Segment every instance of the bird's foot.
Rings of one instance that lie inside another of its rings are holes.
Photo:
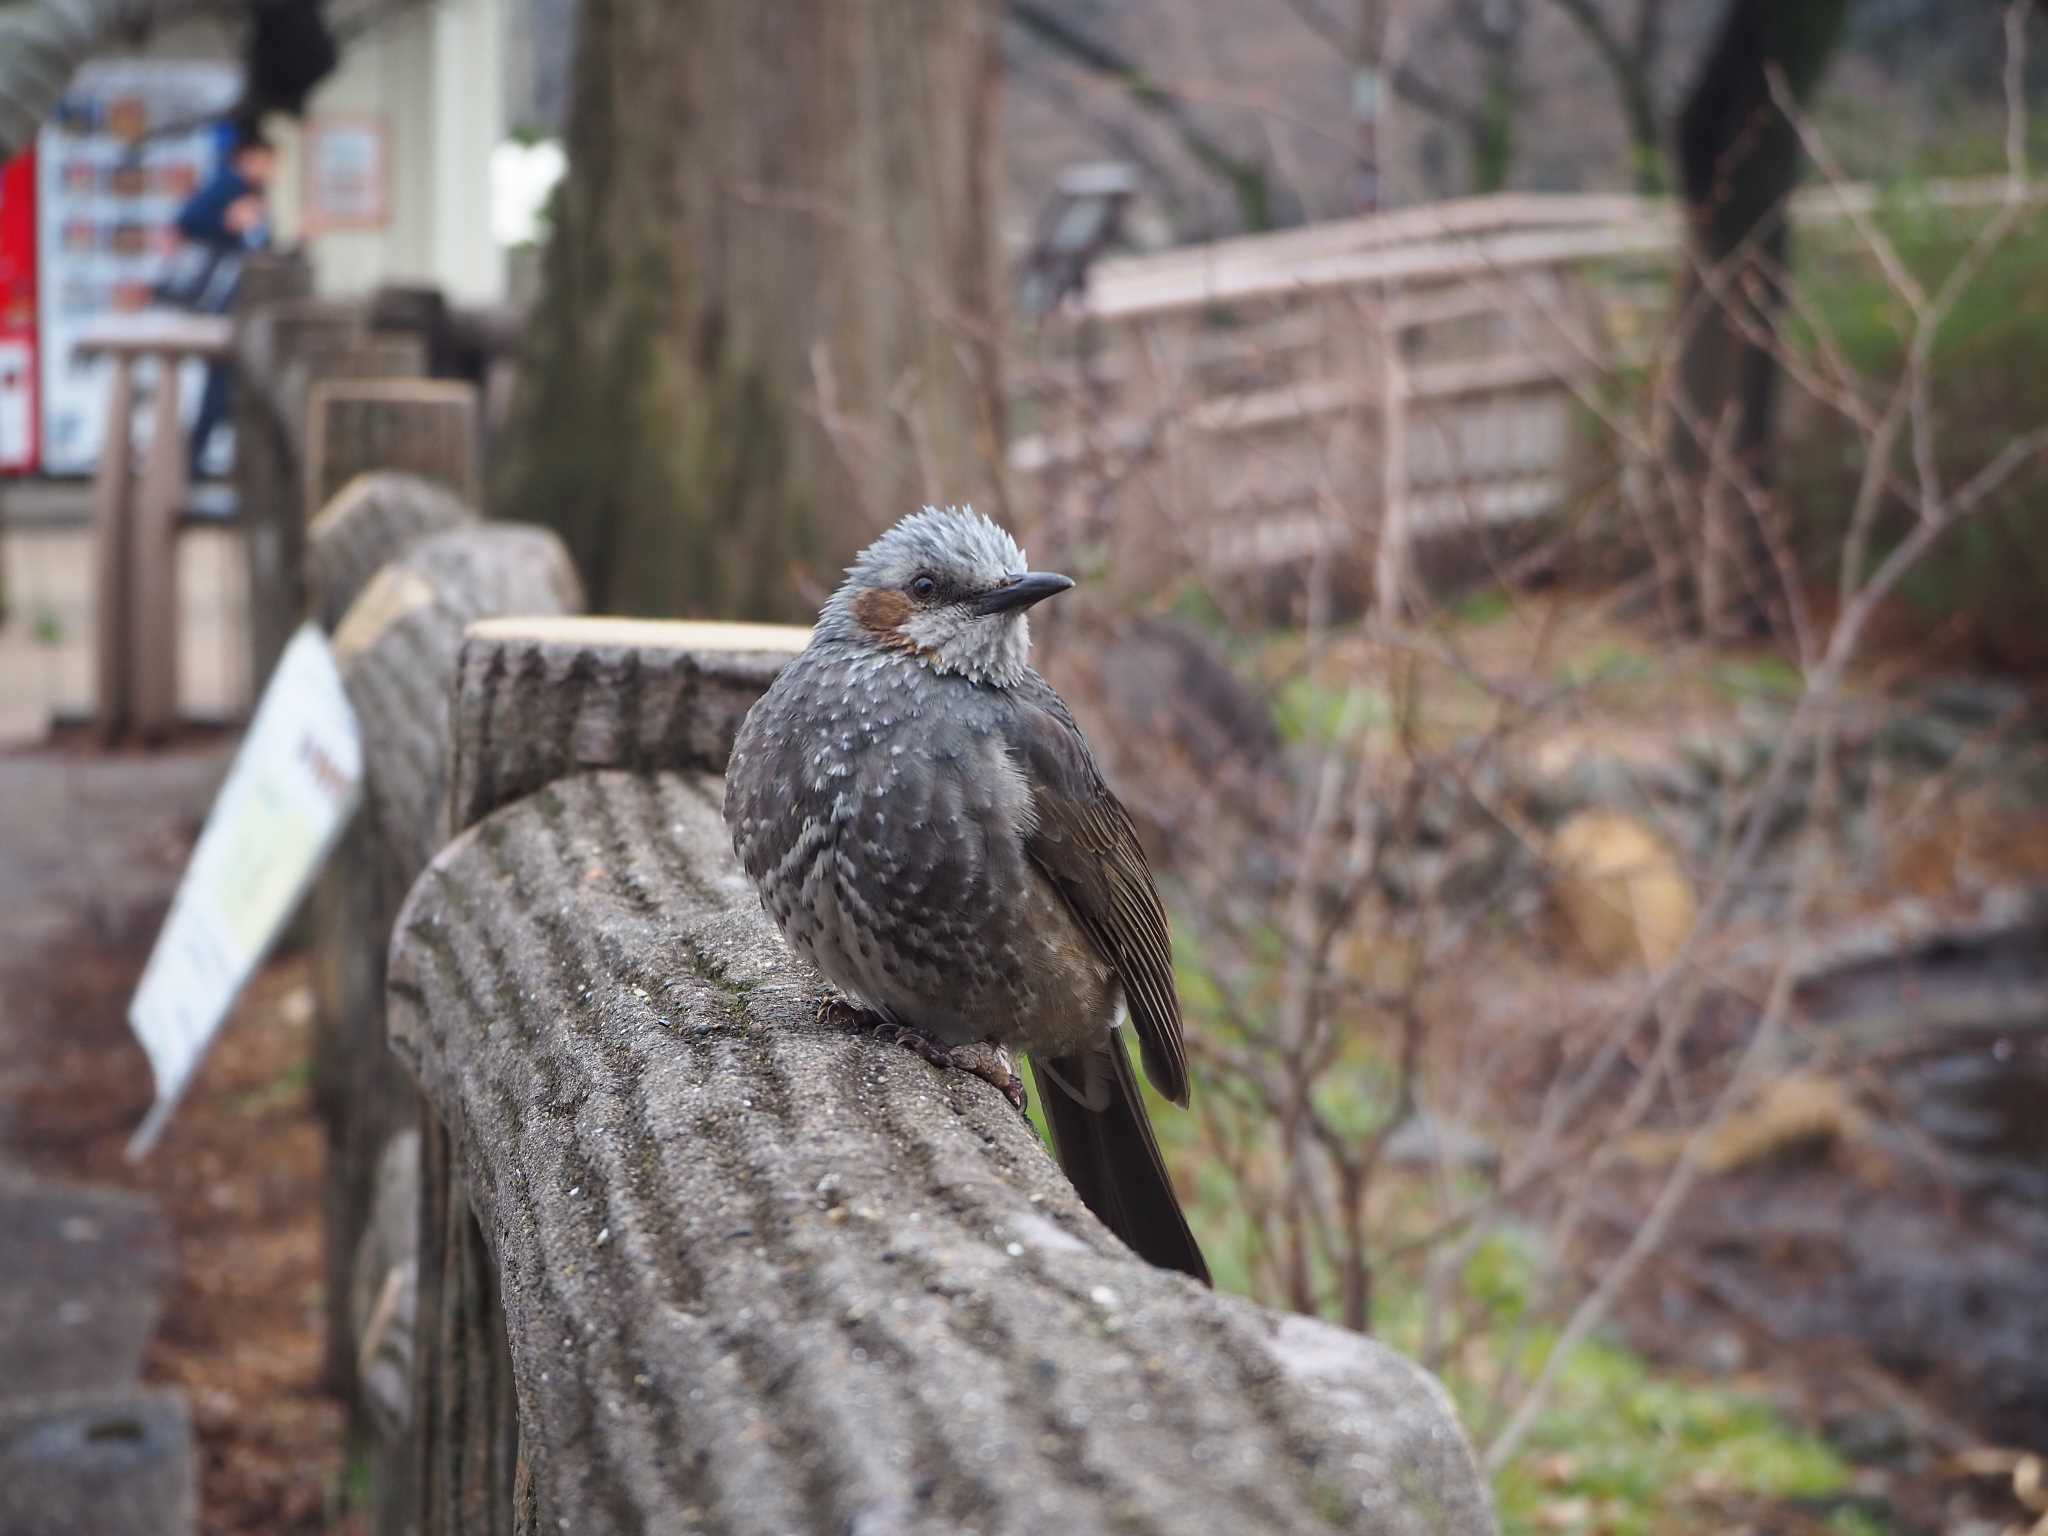
[[[1007,1050],[991,1042],[984,1041],[948,1049],[940,1048],[946,1065],[969,1072],[998,1088],[1020,1114],[1026,1114],[1028,1107],[1027,1092]]]
[[[858,1031],[873,1031],[891,1027],[885,1018],[860,1006],[840,993],[828,991],[820,995],[814,1006],[813,1014],[815,1022],[821,1026]]]
[[[964,1071],[994,1085],[1021,1114],[1026,1111],[1028,1101],[1025,1087],[1008,1054],[1003,1048],[985,1041],[951,1048],[917,1030],[885,1021],[877,1021],[863,1026],[879,1040],[910,1050],[941,1069]]]
[[[952,1048],[913,1028],[895,1023],[833,991],[819,997],[813,1015],[819,1025],[871,1034],[879,1040],[909,1049],[937,1067],[968,1072],[996,1086],[1020,1113],[1026,1112],[1029,1097],[1006,1049],[991,1042],[978,1042]]]

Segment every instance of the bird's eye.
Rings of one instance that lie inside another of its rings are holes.
[[[936,578],[928,574],[921,574],[910,583],[909,590],[912,595],[921,600],[929,600],[937,590]]]

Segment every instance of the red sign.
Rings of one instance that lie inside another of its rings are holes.
[[[33,149],[0,165],[0,474],[24,474],[36,469],[38,455],[36,178]]]

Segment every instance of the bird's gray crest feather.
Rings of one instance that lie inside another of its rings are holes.
[[[856,586],[869,584],[862,578],[885,575],[908,565],[973,563],[999,576],[1023,574],[1028,564],[1024,551],[1008,531],[970,506],[926,506],[900,520],[861,552],[847,572]]]

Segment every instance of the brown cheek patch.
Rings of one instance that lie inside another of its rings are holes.
[[[893,639],[899,638],[896,633],[902,623],[911,616],[912,606],[907,597],[895,590],[875,588],[862,592],[853,605],[854,618],[864,627],[882,637]]]
[[[867,589],[855,600],[852,611],[857,622],[876,636],[880,645],[914,655],[929,656],[933,652],[902,632],[900,627],[913,613],[913,604],[904,594],[892,589]]]

